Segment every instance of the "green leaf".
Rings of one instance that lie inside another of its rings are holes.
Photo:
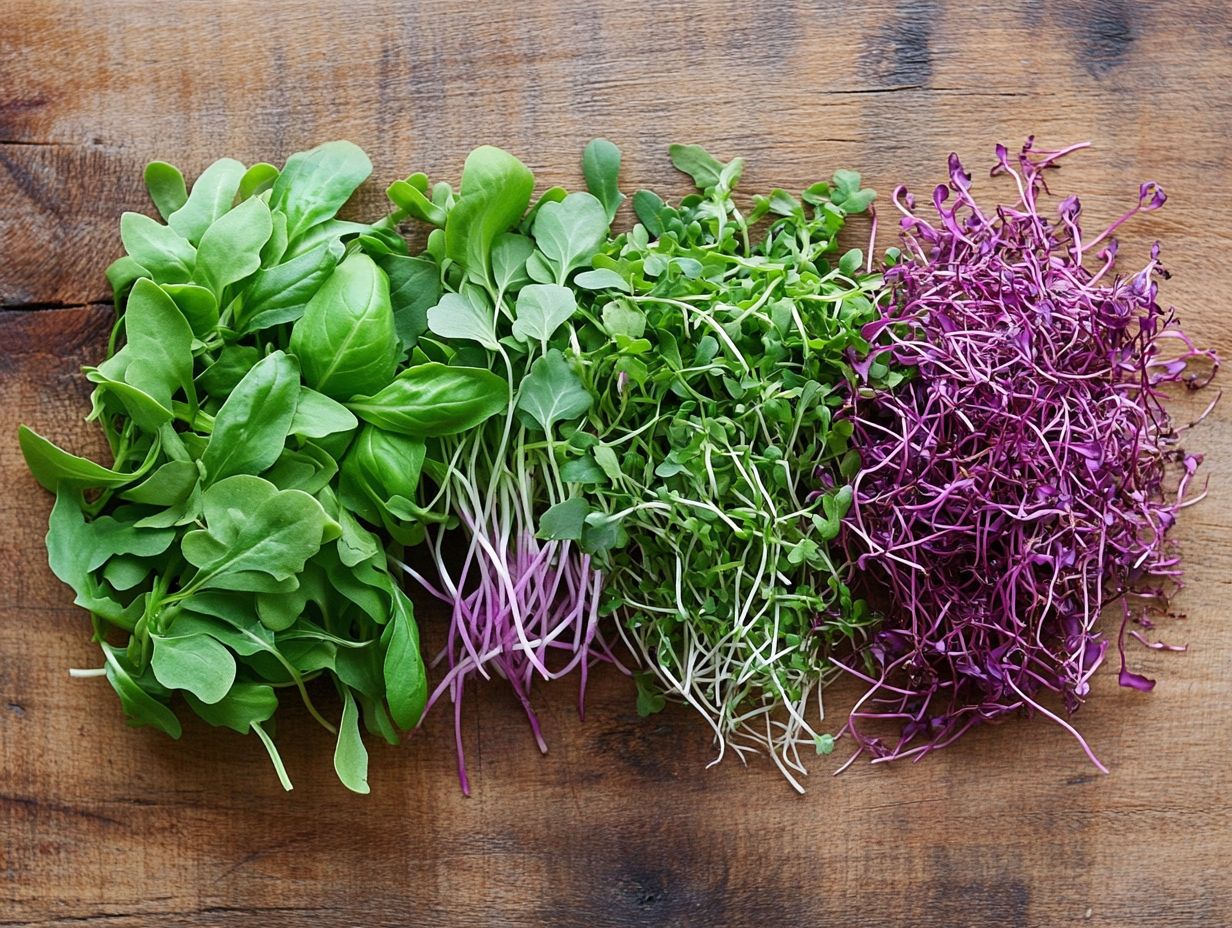
[[[308,151],[296,153],[289,157],[283,170],[273,185],[269,208],[282,211],[287,217],[288,240],[293,242],[311,228],[334,217],[362,182],[370,175],[372,168],[369,158],[359,147],[348,141],[341,140],[324,143]]]
[[[308,591],[302,587],[289,593],[255,593],[255,604],[257,615],[262,625],[274,632],[281,632],[291,627],[303,614],[308,598]]]
[[[121,493],[123,499],[140,504],[166,507],[173,506],[184,501],[198,482],[200,474],[196,464],[189,461],[168,461],[159,467],[141,483]]]
[[[190,242],[196,244],[210,225],[231,208],[240,182],[245,172],[244,165],[232,159],[226,158],[214,162],[202,172],[194,184],[185,204],[167,218],[169,226]]]
[[[652,192],[647,190],[640,190],[635,193],[632,200],[635,213],[650,235],[657,238],[663,233],[663,227],[659,215],[666,205],[662,199]]]
[[[119,555],[110,558],[103,567],[103,577],[116,591],[126,591],[132,589],[144,581],[154,567],[151,561],[133,556]]]
[[[381,550],[379,539],[362,526],[348,508],[340,507],[337,519],[342,529],[337,544],[338,557],[344,566],[353,567],[376,556]]]
[[[415,498],[426,450],[423,441],[366,424],[344,458],[342,466],[345,490],[342,499],[346,502],[348,493],[354,490],[363,491],[372,502],[383,506],[391,497],[400,496],[410,500]]]
[[[338,239],[331,239],[284,262],[259,270],[245,289],[235,314],[235,328],[239,334],[248,334],[276,325],[297,320],[302,317],[310,301],[333,272],[344,254],[344,247]]]
[[[585,414],[591,407],[592,397],[558,349],[551,349],[546,355],[536,360],[521,383],[516,408],[527,415],[531,424],[536,424],[546,433],[551,434],[553,426],[559,422],[571,421]]]
[[[371,397],[357,397],[346,405],[362,419],[387,430],[422,438],[450,435],[469,430],[508,407],[509,395],[507,382],[489,371],[477,368],[446,366],[435,361],[406,368],[390,385]]]
[[[146,269],[160,282],[177,283],[187,282],[190,278],[196,255],[193,245],[174,229],[142,214],[126,211],[122,216],[120,224],[121,238],[128,255]]]
[[[591,456],[585,456],[579,458],[571,459],[561,466],[560,473],[561,479],[566,483],[589,484],[602,483],[606,478],[605,474]]]
[[[171,631],[177,634],[207,634],[224,644],[236,654],[242,656],[275,652],[274,634],[258,621],[255,604],[251,594],[219,591],[198,593],[183,601],[183,610],[172,623]]]
[[[236,670],[235,659],[227,649],[212,637],[198,634],[180,637],[151,636],[154,646],[151,664],[155,676],[162,685],[172,690],[181,689],[191,693],[206,705],[218,702],[227,694],[235,680]]]
[[[298,399],[288,433],[308,438],[321,438],[342,432],[348,432],[358,427],[358,421],[354,414],[342,404],[321,393],[301,385],[299,392]]]
[[[631,292],[631,285],[617,272],[609,268],[602,268],[582,272],[576,275],[573,282],[575,286],[587,290],[597,291],[607,289],[615,289],[627,293]]]
[[[130,725],[135,726],[149,725],[158,729],[177,740],[182,735],[182,727],[173,712],[143,687],[123,651],[104,642],[102,646],[105,658],[106,677],[119,696]]]
[[[861,189],[861,175],[857,172],[846,170],[839,170],[834,173],[833,178],[834,185],[830,195],[831,202],[840,207],[844,213],[850,214],[862,212],[874,201],[876,194],[874,190],[868,189]]]
[[[86,376],[88,380],[98,385],[98,393],[109,395],[119,402],[125,411],[139,427],[148,432],[157,432],[161,426],[171,421],[173,417],[169,404],[164,404],[143,391],[126,383],[109,378],[99,370],[86,368]]]
[[[578,306],[572,292],[569,288],[552,284],[529,284],[522,288],[516,301],[516,316],[512,326],[512,335],[523,342],[537,342],[545,344],[560,326],[569,320]]]
[[[619,482],[623,476],[616,452],[612,447],[605,445],[598,445],[592,451],[596,463],[612,482]]]
[[[506,293],[529,281],[526,271],[526,263],[534,251],[534,243],[529,237],[515,233],[505,233],[498,236],[493,245],[491,255],[491,270],[493,281],[499,292]]]
[[[393,721],[399,728],[408,729],[417,726],[423,714],[428,694],[426,670],[420,649],[418,629],[414,618],[412,603],[401,590],[395,586],[393,609],[381,639],[384,650],[383,673],[387,701]]]
[[[863,254],[861,250],[857,248],[853,248],[846,252],[841,258],[839,262],[839,268],[842,273],[848,276],[855,274],[863,263]]]
[[[152,277],[151,272],[130,256],[126,255],[115,260],[106,268],[105,275],[114,293],[115,306],[118,313],[129,287],[138,279]]]
[[[550,540],[581,540],[590,508],[584,498],[575,497],[556,504],[543,513],[540,519],[536,538]]]
[[[556,283],[563,284],[572,270],[589,265],[592,258],[603,247],[608,231],[608,220],[603,204],[589,193],[578,192],[569,195],[561,202],[544,204],[535,218],[533,232],[536,244],[554,270]]]
[[[589,192],[604,206],[608,223],[612,221],[624,197],[619,190],[619,174],[621,162],[621,153],[619,148],[611,142],[602,138],[596,138],[586,146],[583,156],[583,172]]]
[[[660,690],[652,673],[644,671],[633,674],[637,694],[637,709],[639,716],[644,718],[662,711],[666,704],[665,696]]]
[[[170,528],[144,528],[129,520],[132,511],[125,513],[125,519],[118,519],[111,515],[100,516],[87,524],[85,534],[80,543],[89,554],[85,566],[87,570],[94,571],[110,558],[117,555],[135,555],[143,557],[153,557],[163,554],[175,538],[175,531]],[[124,511],[117,509],[117,514]]]
[[[387,188],[386,193],[391,202],[410,217],[416,218],[438,227],[444,226],[447,216],[446,210],[435,204],[426,196],[423,190],[406,181],[396,181]]]
[[[313,388],[336,399],[344,400],[359,394],[369,394],[385,386],[393,379],[399,353],[399,344],[395,330],[387,277],[366,254],[356,253],[343,260],[309,302],[303,316],[294,326],[290,342],[291,351],[299,358],[305,381]]]
[[[602,320],[604,328],[612,337],[623,336],[632,339],[642,338],[646,328],[646,317],[641,311],[621,300],[613,300],[604,305],[602,312]]]
[[[307,441],[299,448],[286,448],[271,468],[266,471],[266,479],[283,489],[299,489],[314,496],[328,485],[338,470],[337,463],[332,455],[315,443]]]
[[[220,297],[225,287],[243,279],[258,270],[261,264],[260,255],[261,248],[270,238],[272,227],[269,208],[261,198],[249,198],[211,224],[203,234],[197,249],[195,278],[211,289],[214,294]]]
[[[276,581],[290,580],[303,571],[305,562],[317,552],[323,543],[338,536],[341,527],[328,517],[317,500],[300,490],[279,490],[270,482],[246,475],[237,475],[218,482],[208,489],[203,496],[207,527],[187,533],[180,545],[185,559],[200,570],[190,585],[197,588],[269,590],[270,584],[244,574],[266,575]]]
[[[273,688],[266,684],[236,682],[221,699],[211,704],[203,702],[190,693],[186,693],[186,700],[195,713],[212,726],[229,728],[241,734],[247,734],[254,724],[271,719],[278,706],[278,700]]]
[[[46,543],[49,566],[56,577],[75,591],[78,605],[82,605],[93,598],[94,588],[89,579],[90,565],[95,549],[93,531],[85,520],[79,496],[65,486],[56,491],[56,499],[50,515]]]
[[[370,790],[367,780],[368,766],[368,754],[363,744],[358,725],[358,711],[354,697],[349,687],[342,686],[343,710],[334,757],[334,768],[341,782],[349,789],[356,793],[367,794]]]
[[[529,204],[534,185],[534,176],[525,165],[509,153],[490,146],[481,146],[470,153],[464,166],[459,197],[449,212],[444,229],[446,254],[468,272],[472,280],[485,286],[489,280],[490,256],[495,239],[519,223]]]
[[[442,338],[475,341],[489,351],[499,351],[495,330],[494,311],[481,292],[474,287],[468,287],[461,293],[445,293],[439,303],[427,311],[427,323],[430,330]]]
[[[128,300],[124,320],[127,344],[123,350],[127,363],[123,379],[129,385],[147,394],[162,406],[169,407],[173,395],[191,384],[193,375],[192,330],[173,299],[158,285],[147,279],[141,279],[134,284]]]
[[[18,430],[19,444],[28,466],[34,476],[43,487],[54,493],[61,484],[78,489],[121,486],[141,477],[139,473],[124,473],[105,467],[87,459],[66,452],[22,424]]]
[[[183,176],[177,168],[165,162],[152,160],[145,168],[144,177],[148,192],[160,214],[165,220],[173,213],[182,207],[187,199],[187,190]]]
[[[696,145],[673,144],[669,146],[669,155],[673,164],[677,169],[693,178],[698,188],[704,190],[718,185],[724,166],[704,149]]]
[[[439,301],[440,289],[439,269],[433,261],[425,258],[391,254],[377,256],[373,258],[389,279],[391,308],[393,312],[395,329],[404,354],[414,347],[419,337],[428,330],[427,311]]]
[[[219,319],[219,305],[216,296],[208,289],[192,284],[165,284],[162,288],[172,299],[189,324],[193,333],[200,338],[204,338],[212,334],[217,327]]]
[[[197,388],[211,396],[226,399],[248,372],[262,359],[259,350],[253,345],[226,345],[219,354],[218,358],[199,375],[196,382]]]
[[[241,178],[237,191],[237,198],[242,202],[258,195],[272,188],[280,174],[279,169],[270,163],[259,162],[249,167]]]
[[[628,535],[622,524],[623,520],[615,516],[599,512],[592,512],[587,516],[581,544],[583,550],[591,554],[599,554],[617,548],[623,547],[628,541]]]
[[[295,413],[300,387],[298,371],[294,359],[277,350],[255,365],[238,384],[216,415],[211,436],[201,460],[206,472],[207,484],[237,474],[259,474],[274,463],[282,453]]]

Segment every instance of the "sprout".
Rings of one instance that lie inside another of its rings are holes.
[[[872,357],[913,368],[914,376],[898,390],[866,389],[850,411],[863,461],[842,535],[856,572],[886,587],[886,623],[845,669],[870,685],[843,728],[875,762],[922,755],[952,743],[972,727],[1013,714],[1041,712],[1073,734],[1096,765],[1104,769],[1079,733],[1043,703],[1055,701],[1066,716],[1081,707],[1109,643],[1095,626],[1104,606],[1120,604],[1120,683],[1144,691],[1155,683],[1127,668],[1124,639],[1131,622],[1147,626],[1182,582],[1178,548],[1167,537],[1180,509],[1199,498],[1188,491],[1201,457],[1184,451],[1167,407],[1167,388],[1205,386],[1219,364],[1214,352],[1199,350],[1180,328],[1175,310],[1159,306],[1157,278],[1166,278],[1156,243],[1144,268],[1128,277],[1117,276],[1115,230],[1133,216],[1162,207],[1166,197],[1156,183],[1142,185],[1138,205],[1089,241],[1083,238],[1078,197],[1064,199],[1050,219],[1039,207],[1046,169],[1071,150],[1041,152],[1029,139],[1013,165],[1001,145],[993,172],[1014,179],[1018,201],[985,213],[970,196],[970,176],[951,154],[949,183],[935,189],[929,216],[916,215],[914,200],[901,186],[893,196],[902,218],[902,258],[885,276],[897,299],[884,318],[865,327],[864,336],[877,345]],[[891,722],[899,734],[887,744],[871,731],[874,722]]]

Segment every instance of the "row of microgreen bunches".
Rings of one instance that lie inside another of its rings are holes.
[[[388,187],[392,210],[370,224],[336,218],[372,166],[350,142],[327,143],[275,166],[217,160],[192,185],[161,161],[147,167],[146,182],[162,221],[127,212],[119,224],[126,254],[108,268],[118,313],[106,360],[85,372],[114,463],[106,467],[64,451],[24,427],[20,442],[36,478],[56,495],[47,542],[51,567],[91,616],[103,666],[74,673],[107,677],[131,722],[180,736],[179,712],[259,737],[288,789],[274,724],[282,692],[337,736],[333,765],[347,788],[367,792],[368,756],[360,729],[394,743],[446,694],[454,710],[459,775],[467,791],[461,708],[466,681],[499,676],[513,688],[541,748],[547,749],[531,699],[536,682],[577,675],[580,707],[594,663],[632,664],[643,714],[674,698],[698,710],[722,751],[766,751],[794,786],[805,771],[800,748],[830,753],[836,733],[821,729],[820,689],[844,669],[871,687],[840,731],[877,759],[909,755],[947,743],[980,719],[1033,708],[1044,689],[1075,709],[1104,650],[1094,617],[1146,576],[1170,576],[1175,566],[1163,537],[1181,497],[1163,498],[1163,473],[1177,458],[1159,393],[1184,367],[1157,367],[1152,339],[1180,333],[1157,305],[1149,267],[1130,284],[1084,265],[1075,207],[1051,220],[1037,208],[1041,171],[1059,156],[1025,148],[1018,163],[1020,202],[1008,212],[981,214],[958,165],[931,224],[903,196],[903,245],[881,265],[837,241],[848,216],[867,211],[874,195],[848,170],[795,196],[781,190],[736,203],[742,160],[722,164],[697,146],[672,146],[672,161],[699,189],[673,206],[649,190],[634,194],[629,231],[612,231],[620,204],[618,148],[597,139],[582,158],[587,192],[543,191],[516,157],[486,146],[468,156],[458,190],[417,173]],[[406,580],[450,611],[434,675],[426,669]],[[863,730],[869,716],[896,722],[902,735],[893,749]],[[402,228],[429,227],[423,252],[412,255]],[[876,613],[859,596],[883,583]],[[1117,473],[1144,477],[1131,488],[1115,486]],[[1129,308],[1099,329],[1112,304]]]

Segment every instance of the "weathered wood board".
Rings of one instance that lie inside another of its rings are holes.
[[[831,779],[838,758],[818,758],[807,796],[798,798],[766,763],[705,768],[712,752],[703,728],[679,708],[647,721],[635,716],[631,685],[616,673],[599,674],[582,725],[568,685],[541,694],[551,754],[540,757],[511,698],[492,686],[466,710],[474,797],[461,797],[454,776],[450,718],[438,714],[402,748],[373,747],[372,796],[350,796],[332,776],[329,737],[292,709],[282,729],[295,791],[284,795],[253,741],[190,723],[181,742],[125,727],[118,702],[102,682],[70,680],[65,669],[97,662],[84,617],[46,567],[42,541],[50,501],[25,471],[13,435],[22,421],[79,450],[100,451],[85,414],[79,365],[100,358],[110,318],[103,268],[118,252],[118,213],[146,207],[140,168],[157,156],[195,173],[216,156],[274,160],[327,138],[349,137],[372,153],[377,169],[361,200],[375,208],[385,184],[416,169],[453,181],[474,144],[497,143],[525,157],[543,183],[577,183],[584,141],[603,134],[624,147],[626,181],[684,191],[665,158],[669,141],[694,141],[749,160],[747,188],[798,187],[852,165],[885,194],[900,180],[928,192],[954,148],[974,167],[988,163],[994,142],[1094,140],[1095,150],[1072,159],[1058,180],[1084,197],[1089,218],[1117,216],[1148,177],[1163,183],[1172,200],[1127,237],[1130,253],[1161,237],[1174,278],[1165,289],[1198,340],[1232,356],[1228,247],[1232,244],[1232,12],[1222,0],[1057,2],[679,3],[241,3],[24,1],[0,8],[0,615],[0,925],[81,926],[676,926],[1224,926],[1232,924],[1232,699],[1228,655],[1232,647],[1232,404],[1225,403],[1192,436],[1206,453],[1212,496],[1181,521],[1191,580],[1177,603],[1189,620],[1171,633],[1191,650],[1139,658],[1161,685],[1149,696],[1120,690],[1105,672],[1079,722],[1113,773],[1099,776],[1061,729],[1040,720],[982,731],[920,765],[855,769]],[[828,699],[836,719],[855,693],[840,685]],[[423,607],[420,620],[439,629],[441,615]]]

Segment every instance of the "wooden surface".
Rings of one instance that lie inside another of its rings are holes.
[[[1120,213],[1144,178],[1158,179],[1172,197],[1166,209],[1137,224],[1129,252],[1161,236],[1174,278],[1165,288],[1198,339],[1232,357],[1232,208],[1228,127],[1232,120],[1232,16],[1224,0],[952,3],[918,0],[720,5],[629,0],[604,4],[359,3],[21,2],[0,7],[0,304],[0,726],[0,925],[81,926],[871,926],[1226,926],[1232,923],[1232,704],[1228,655],[1232,647],[1232,402],[1196,431],[1214,492],[1180,522],[1191,581],[1178,603],[1189,622],[1167,634],[1190,643],[1188,654],[1141,655],[1139,665],[1161,683],[1150,696],[1120,690],[1106,671],[1078,722],[1113,773],[1100,777],[1064,733],[1042,719],[983,731],[920,765],[831,772],[838,758],[818,759],[807,797],[797,798],[767,763],[704,769],[711,752],[705,730],[682,709],[639,721],[626,679],[601,673],[581,725],[568,685],[540,695],[552,754],[540,758],[511,699],[493,686],[466,711],[475,797],[464,800],[455,784],[449,718],[437,715],[403,748],[373,747],[372,796],[348,795],[332,777],[328,736],[292,710],[280,729],[296,791],[282,793],[257,742],[190,723],[181,742],[125,728],[118,702],[101,681],[69,680],[65,668],[97,663],[85,620],[45,566],[42,538],[50,502],[24,470],[13,431],[23,421],[76,448],[98,452],[77,367],[100,357],[109,316],[103,266],[118,253],[118,213],[146,207],[139,172],[155,156],[194,173],[216,156],[274,160],[330,137],[349,137],[371,152],[377,171],[361,198],[373,207],[387,182],[417,169],[455,181],[466,150],[482,142],[510,147],[536,170],[540,183],[577,183],[581,145],[601,133],[624,147],[626,181],[682,190],[664,155],[669,141],[695,141],[750,161],[745,187],[801,187],[841,166],[856,166],[885,195],[900,178],[927,193],[954,147],[982,174],[995,141],[1096,142],[1063,170],[1065,190],[1082,192],[1090,221]],[[855,694],[841,686],[828,699],[835,719]],[[421,609],[423,623],[439,630],[440,614]]]

